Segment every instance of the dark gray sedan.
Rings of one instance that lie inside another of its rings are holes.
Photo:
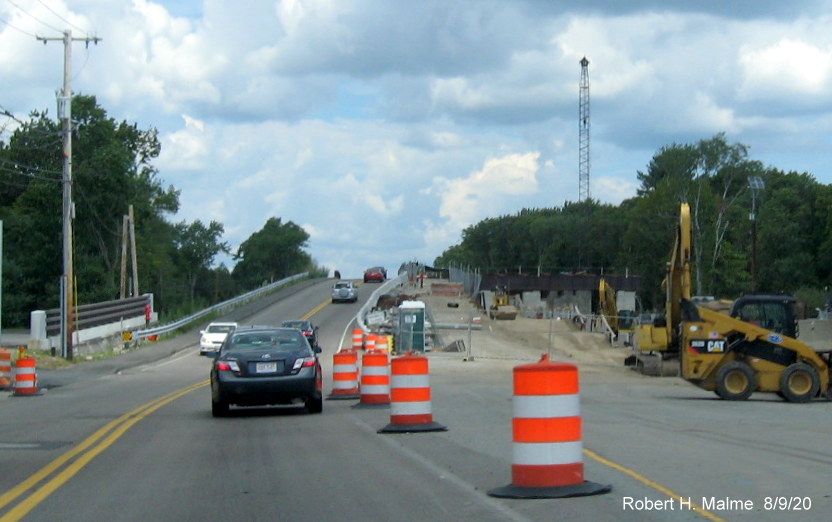
[[[212,413],[216,418],[229,414],[229,405],[246,406],[258,406],[288,404],[304,405],[309,413],[321,413],[323,408],[322,393],[322,370],[316,353],[320,353],[320,347],[312,347],[299,329],[269,326],[240,326],[229,334],[217,353],[210,372]]]

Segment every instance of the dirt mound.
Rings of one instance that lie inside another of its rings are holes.
[[[526,353],[533,354],[550,353],[553,359],[578,363],[613,365],[623,367],[623,361],[630,352],[628,348],[618,345],[610,345],[605,334],[588,332],[577,329],[571,321],[556,319],[535,319],[518,316],[514,321],[494,321],[489,324],[491,332],[505,339],[511,353]]]

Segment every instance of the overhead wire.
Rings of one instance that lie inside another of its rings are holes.
[[[26,31],[14,25],[6,20],[2,18],[0,18],[0,22],[1,22],[11,28],[25,35],[29,36],[36,39],[36,35],[32,33]]]
[[[25,10],[11,0],[7,0],[7,2],[16,8],[22,13],[43,25],[59,33],[63,32],[62,30],[38,18]]]
[[[62,181],[61,179],[47,176],[45,175],[62,176],[62,172],[23,164],[19,162],[0,157],[0,171],[31,178],[34,179],[40,179],[50,181]]]
[[[88,34],[85,30],[74,24],[62,16],[48,5],[44,2],[42,0],[38,0],[39,3],[53,14],[62,21],[66,23],[79,31],[85,35],[83,36],[88,36]]]

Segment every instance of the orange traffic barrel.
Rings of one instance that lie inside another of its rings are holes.
[[[364,344],[364,348],[368,351],[372,351],[376,349],[376,344],[377,338],[376,334],[372,333],[368,333],[365,337]]]
[[[375,349],[381,351],[389,353],[389,344],[387,335],[382,335],[378,334],[375,338]]]
[[[600,485],[584,480],[582,436],[582,422],[580,411],[578,368],[573,364],[550,362],[548,355],[544,354],[538,363],[522,365],[514,367],[512,484],[489,491],[488,495],[505,498],[559,498],[599,494],[611,491],[611,486]]]
[[[355,350],[349,349],[345,349],[334,354],[333,359],[333,388],[331,393],[326,399],[359,399],[359,383],[358,354]]]
[[[21,357],[16,360],[15,366],[14,395],[33,395],[38,393],[36,369],[36,359],[32,357]]]
[[[444,425],[434,422],[432,414],[431,391],[429,380],[429,365],[427,357],[414,355],[409,353],[400,357],[394,358],[391,363],[391,398],[390,405],[391,411],[390,424],[378,431],[380,433],[407,433],[414,432],[447,431]]]
[[[359,328],[352,330],[352,348],[356,351],[360,350],[364,348],[364,331]]]
[[[11,353],[8,349],[0,348],[0,388],[7,388],[11,387],[12,377]]]
[[[360,405],[389,405],[390,401],[390,379],[389,358],[387,353],[376,350],[367,350],[362,357],[362,362],[360,384]]]

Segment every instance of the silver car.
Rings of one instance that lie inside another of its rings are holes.
[[[352,281],[338,281],[333,286],[331,295],[333,303],[340,302],[356,302],[358,297],[357,294],[357,290]]]

